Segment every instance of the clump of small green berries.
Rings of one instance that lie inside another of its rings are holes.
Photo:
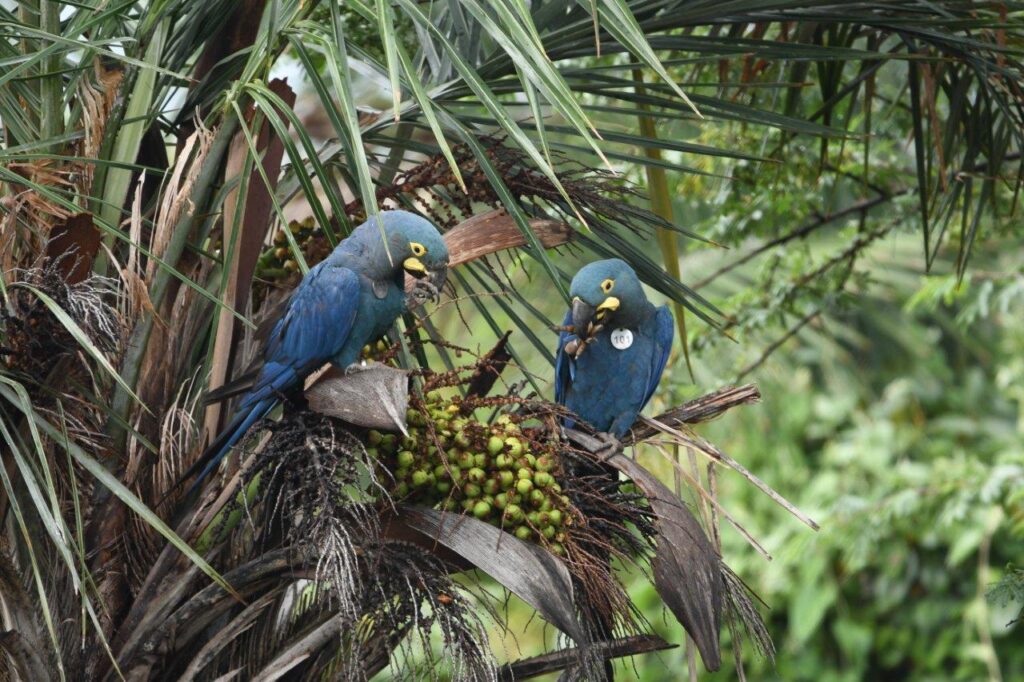
[[[360,355],[360,360],[383,362],[387,364],[395,364],[395,353],[385,338],[380,338],[376,342],[365,345],[361,350]]]
[[[285,229],[279,229],[275,234],[272,246],[263,252],[257,260],[255,275],[259,280],[274,281],[286,280],[299,271],[299,266],[290,245],[290,241]],[[307,264],[311,266],[326,256],[325,248],[329,252],[329,245],[323,237],[323,232],[313,217],[309,217],[302,221],[291,221],[286,229],[302,252]]]
[[[389,492],[396,499],[470,515],[507,531],[522,540],[540,542],[555,554],[565,555],[566,528],[572,523],[571,506],[558,481],[560,472],[554,451],[532,438],[510,415],[501,415],[490,425],[473,418],[471,409],[458,397],[446,399],[437,391],[430,391],[421,400],[415,399],[407,412],[407,436],[368,431],[367,441],[371,451],[390,472],[393,479]]]

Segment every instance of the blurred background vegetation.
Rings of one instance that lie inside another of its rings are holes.
[[[519,377],[549,396],[551,325],[564,311],[563,287],[580,263],[619,254],[638,268],[658,300],[672,300],[683,331],[650,412],[738,381],[757,382],[765,400],[731,412],[700,431],[820,523],[815,534],[730,471],[717,478],[722,504],[773,558],[769,562],[733,529],[723,526],[723,556],[759,596],[779,653],[774,665],[747,652],[743,658],[749,680],[1014,680],[1024,668],[1020,616],[1024,603],[1024,260],[1020,226],[1023,12],[1014,2],[515,2],[129,2],[114,6],[1,0],[0,119],[4,126],[4,268],[34,263],[24,255],[72,212],[90,210],[112,258],[157,254],[141,281],[158,313],[169,315],[176,299],[204,312],[181,343],[191,357],[156,380],[138,369],[145,352],[110,353],[125,380],[157,413],[151,420],[101,371],[93,418],[112,439],[96,458],[112,471],[134,444],[124,429],[155,440],[183,385],[210,372],[217,317],[248,303],[234,298],[232,252],[220,240],[241,224],[248,185],[270,188],[255,233],[262,248],[288,220],[309,218],[341,235],[380,197],[443,217],[458,214],[455,176],[410,196],[387,194],[391,180],[427,158],[478,174],[472,210],[502,204],[528,235],[527,218],[554,216],[578,228],[578,239],[561,249],[502,256],[455,271],[459,306],[446,305],[430,317],[440,336],[484,352],[509,328]],[[634,229],[588,212],[589,232],[566,194],[528,195],[515,183],[525,168],[548,181],[565,166],[602,172],[632,206],[651,209]],[[533,654],[556,637],[512,599],[510,633],[493,632],[499,655]],[[688,663],[683,647],[618,664],[621,679],[682,680]],[[173,199],[193,202],[194,218],[171,210],[173,239],[160,250],[150,241],[174,169],[196,181]],[[685,635],[642,576],[632,576],[631,592],[655,631],[678,644]],[[258,286],[306,268],[301,246],[290,240],[276,273],[257,272]],[[284,136],[284,162],[259,175],[266,143],[253,138],[271,129]],[[491,169],[482,145],[496,139],[518,153],[515,163]],[[84,563],[88,544],[72,519],[58,535]],[[154,319],[140,304],[131,339],[145,349]],[[131,485],[151,505],[163,490],[140,475]],[[10,423],[30,410],[4,392],[3,417]],[[199,154],[184,141],[204,125],[213,131]],[[177,345],[157,326],[151,356]],[[642,449],[637,455],[670,480],[672,471]],[[728,655],[722,672],[701,679],[731,679],[739,674]],[[97,92],[93,110],[81,104],[88,88]],[[101,255],[95,272],[116,275]],[[58,412],[47,402],[38,420]]]

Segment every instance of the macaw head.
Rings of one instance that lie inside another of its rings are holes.
[[[579,270],[571,282],[570,293],[572,300],[572,321],[578,337],[587,334],[591,323],[603,326],[613,322],[627,323],[640,315],[649,304],[642,286],[634,270],[622,259],[609,259],[590,263]]]
[[[400,210],[380,211],[377,217],[383,223],[388,249],[379,249],[375,255],[385,270],[396,275],[406,273],[417,279],[426,279],[439,290],[443,287],[446,279],[449,257],[448,249],[441,235],[431,222],[415,214]],[[380,232],[376,219],[371,218],[365,225],[373,232]]]

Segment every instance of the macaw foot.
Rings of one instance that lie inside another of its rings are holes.
[[[570,427],[563,427],[559,429],[561,438],[577,444],[587,451],[595,455],[599,462],[604,463],[623,450],[622,444],[612,433],[602,432],[591,435]]]
[[[440,291],[434,284],[425,279],[420,279],[415,281],[413,288],[407,295],[407,307],[411,309],[430,301],[438,302],[440,299]]]
[[[593,452],[600,462],[604,463],[620,452],[623,448],[622,444],[614,435],[605,432],[597,433],[597,439],[601,444],[599,448]]]

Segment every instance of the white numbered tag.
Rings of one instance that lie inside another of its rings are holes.
[[[620,350],[628,349],[633,344],[633,334],[630,329],[623,328],[621,329],[616,329],[611,331],[610,338],[613,347]]]

